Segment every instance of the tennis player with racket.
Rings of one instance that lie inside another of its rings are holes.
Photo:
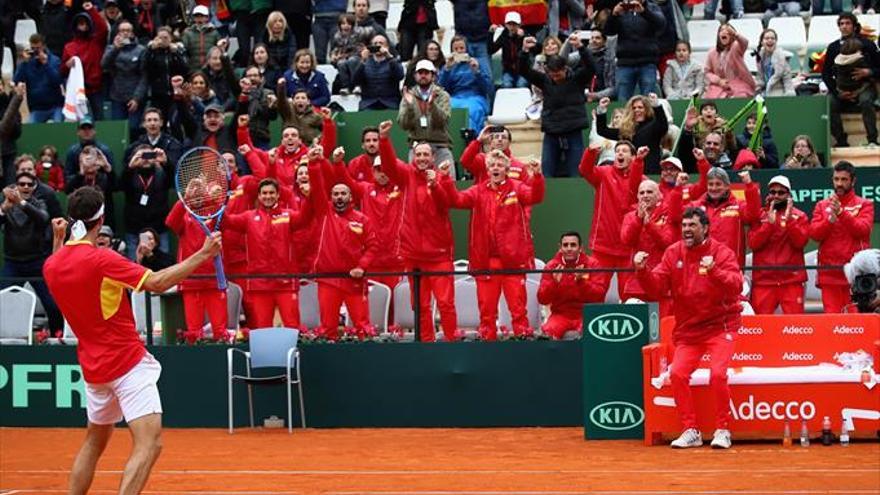
[[[48,287],[78,340],[77,353],[84,377],[88,424],[87,435],[72,467],[69,483],[69,494],[86,494],[92,482],[97,462],[108,444],[115,424],[125,418],[133,441],[132,450],[125,467],[119,489],[120,494],[140,493],[161,450],[161,422],[162,408],[157,382],[161,373],[161,365],[145,348],[137,332],[127,290],[162,292],[182,281],[221,251],[220,233],[202,236],[202,246],[180,263],[154,273],[110,249],[99,249],[94,245],[104,221],[104,196],[97,188],[86,186],[75,191],[68,199],[68,217],[73,223],[70,240],[61,247],[68,221],[55,218],[53,225],[58,250],[45,261],[43,272]]]

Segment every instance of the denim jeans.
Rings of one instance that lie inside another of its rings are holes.
[[[325,64],[328,51],[328,45],[332,38],[337,26],[337,19],[339,12],[337,15],[323,16],[316,15],[313,20],[312,31],[314,41],[315,53],[318,64]]]
[[[772,18],[784,16],[790,16],[792,17],[800,15],[801,7],[799,2],[791,1],[784,2],[778,2],[776,10],[766,10],[762,17],[762,22],[766,29],[766,27]]]
[[[487,42],[474,42],[468,41],[468,52],[472,58],[476,58],[480,65],[490,76],[492,79],[492,69],[491,60],[488,51],[488,46]]]
[[[646,64],[637,66],[618,66],[616,70],[616,78],[617,100],[624,103],[636,94],[647,95],[652,92],[657,92],[657,66],[654,64]],[[639,93],[634,92],[637,84],[640,89]]]
[[[542,148],[542,172],[547,177],[577,177],[579,164],[585,149],[582,129],[568,133],[552,135],[544,133]]]
[[[143,113],[143,108],[139,106],[135,112],[129,113],[127,107],[127,102],[119,102],[111,100],[111,118],[114,120],[128,120],[129,138],[130,142],[134,140],[139,132],[141,120]]]
[[[55,108],[46,110],[31,110],[30,114],[29,114],[27,123],[44,123],[48,121],[59,122],[63,122],[64,120],[62,109],[63,107],[60,106]]]
[[[519,75],[515,75],[505,72],[502,75],[502,81],[501,86],[504,88],[525,88],[529,87],[529,83],[523,76]]]
[[[707,0],[705,4],[705,11],[704,18],[707,20],[711,20],[715,19],[716,14],[718,7],[719,0]],[[731,9],[735,18],[743,17],[744,9],[743,0],[731,0]],[[840,2],[841,0],[831,0]]]
[[[131,233],[124,233],[125,251],[126,257],[132,260],[136,260],[136,250],[139,243],[139,234]],[[168,231],[159,234],[159,249],[167,253],[170,253],[170,239]]]
[[[830,131],[836,142],[836,146],[843,146],[847,145],[847,136],[843,127],[841,114],[844,112],[860,112],[862,116],[862,120],[866,131],[867,137],[870,142],[877,143],[878,139],[878,133],[875,109],[873,104],[876,97],[876,93],[872,86],[860,92],[856,101],[843,100],[832,94],[829,94],[829,105]]]
[[[822,15],[824,12],[825,0],[812,0],[812,9],[813,15]],[[842,8],[843,0],[830,0],[831,14],[836,15],[842,13]]]
[[[6,260],[0,273],[0,277],[33,277],[40,278],[40,281],[29,281],[35,292],[42,303],[47,315],[49,322],[49,330],[54,331],[63,329],[63,319],[62,315],[42,278],[43,259],[39,259],[34,261],[20,262]],[[0,289],[15,285],[23,286],[25,282],[0,281]]]
[[[103,120],[104,118],[104,112],[103,108],[104,98],[102,94],[99,91],[98,93],[88,94],[87,97],[89,104],[91,115],[94,121]]]

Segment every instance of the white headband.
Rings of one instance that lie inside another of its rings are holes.
[[[74,241],[78,241],[85,237],[87,231],[84,220],[77,220],[71,228],[71,237]],[[97,212],[90,218],[85,222],[92,222],[97,220],[101,218],[104,214],[104,205],[102,204]]]

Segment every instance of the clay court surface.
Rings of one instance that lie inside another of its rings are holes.
[[[739,444],[727,452],[705,448],[677,452],[665,447],[644,447],[640,441],[583,441],[581,428],[507,428],[503,429],[351,429],[295,430],[292,436],[285,430],[239,430],[231,436],[221,429],[168,429],[163,434],[164,449],[144,493],[155,494],[513,495],[638,494],[805,494],[809,493],[880,494],[880,446],[877,442],[827,447],[815,443],[806,448],[756,443]],[[1,428],[0,433],[0,495],[64,493],[69,469],[85,430],[81,429]],[[115,493],[130,443],[127,430],[118,428],[99,467],[91,493]]]

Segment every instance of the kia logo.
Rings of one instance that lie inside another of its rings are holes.
[[[588,325],[588,332],[597,339],[608,342],[623,342],[631,340],[641,335],[644,329],[643,323],[637,318],[631,315],[620,313],[609,313],[595,318]]]
[[[619,431],[631,429],[640,425],[644,420],[644,411],[638,405],[623,401],[609,401],[596,406],[590,411],[589,416],[590,421],[599,428],[612,431]]]

